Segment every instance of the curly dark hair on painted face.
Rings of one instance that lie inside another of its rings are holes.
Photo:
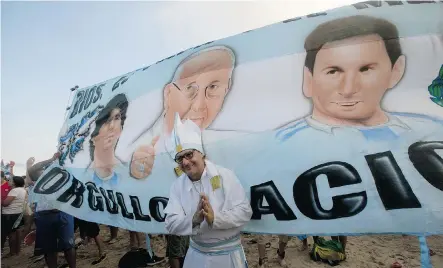
[[[114,96],[99,113],[95,122],[95,127],[92,132],[90,142],[89,140],[90,146],[90,157],[92,162],[94,159],[94,155],[95,147],[93,143],[92,139],[98,135],[100,130],[106,122],[107,122],[111,115],[113,110],[117,108],[120,109],[121,127],[123,128],[126,117],[127,109],[129,105],[128,99],[125,94],[121,93]]]
[[[24,187],[25,183],[25,181],[23,177],[19,176],[13,176],[13,183],[15,187]]]
[[[306,37],[304,46],[306,51],[305,66],[313,73],[316,57],[319,50],[327,43],[354,37],[370,35],[374,34],[379,35],[384,42],[386,50],[393,67],[397,60],[402,55],[402,51],[399,39],[399,35],[397,27],[392,23],[387,20],[363,15],[357,15],[355,16],[345,17],[326,22],[318,26]]]

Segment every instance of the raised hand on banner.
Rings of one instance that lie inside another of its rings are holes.
[[[9,162],[11,176],[14,176],[14,170],[15,162],[14,161],[10,161],[10,164]]]
[[[55,152],[52,158],[53,161],[57,160],[60,156],[61,155],[60,152],[56,152],[56,154]]]
[[[26,168],[28,169],[35,163],[35,159],[34,157],[30,157],[26,162]]]
[[[155,157],[155,146],[158,141],[160,137],[156,136],[149,145],[143,145],[137,148],[137,150],[133,153],[130,166],[130,175],[137,179],[144,179],[150,175],[152,171],[154,163]]]

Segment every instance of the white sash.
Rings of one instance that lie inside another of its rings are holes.
[[[190,243],[190,247],[196,251],[202,254],[212,256],[226,255],[230,255],[231,260],[235,268],[243,268],[248,267],[246,258],[241,242],[241,238],[239,234],[233,237],[223,241],[212,243],[203,243],[194,241],[191,237]]]

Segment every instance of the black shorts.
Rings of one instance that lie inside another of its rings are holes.
[[[79,227],[80,233],[80,237],[85,238],[85,237],[94,238],[98,236],[100,231],[99,225],[97,223],[85,221],[77,218],[75,218],[74,221],[74,233]]]
[[[1,229],[2,235],[7,236],[11,233],[15,231],[19,227],[23,225],[23,218],[22,221],[16,228],[13,228],[14,225],[20,216],[22,214],[18,213],[20,214],[2,214],[1,217]]]

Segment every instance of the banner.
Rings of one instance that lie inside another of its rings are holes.
[[[81,219],[148,233],[165,233],[163,212],[168,200],[170,186],[181,172],[164,144],[171,133],[175,112],[183,119],[192,119],[202,130],[204,153],[213,162],[234,171],[247,191],[253,211],[252,219],[244,230],[248,232],[283,234],[421,233],[432,234],[443,233],[443,21],[443,3],[436,1],[368,1],[328,11],[295,18],[189,49],[148,66],[93,86],[77,90],[59,137],[60,161],[47,168],[34,187],[35,202],[48,200],[57,208]]]

